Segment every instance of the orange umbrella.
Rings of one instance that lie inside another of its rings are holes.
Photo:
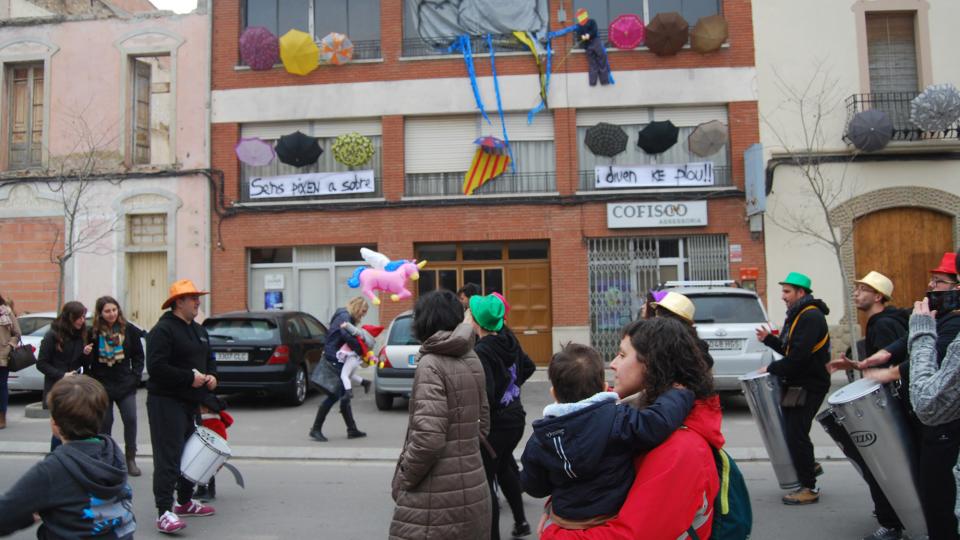
[[[307,75],[318,67],[319,49],[310,34],[295,29],[291,29],[279,39],[280,51],[280,56],[285,69],[290,73],[300,75]]]
[[[342,65],[350,62],[353,56],[354,48],[352,42],[346,35],[340,33],[332,32],[321,40],[320,45],[320,54],[319,58],[321,63],[337,65]]]

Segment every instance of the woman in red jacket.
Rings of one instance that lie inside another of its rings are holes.
[[[689,331],[677,320],[657,318],[632,322],[624,328],[619,352],[611,365],[615,375],[614,391],[621,397],[621,401],[641,407],[652,402],[676,383],[693,391],[696,399],[694,407],[681,428],[654,450],[638,456],[635,461],[636,477],[618,516],[590,529],[572,530],[551,523],[541,534],[543,540],[595,539],[652,540],[674,540],[687,538],[687,531],[692,527],[701,539],[711,537],[713,504],[719,488],[719,481],[711,447],[722,447],[724,439],[720,431],[721,415],[719,400],[713,391],[710,371]]]

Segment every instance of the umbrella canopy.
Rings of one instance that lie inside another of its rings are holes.
[[[309,34],[295,29],[291,29],[279,39],[280,57],[286,70],[290,73],[300,75],[307,75],[318,67],[319,49]]]
[[[646,126],[639,132],[637,146],[644,150],[647,154],[658,154],[664,152],[677,143],[679,130],[670,120],[665,121],[653,121]]]
[[[632,49],[638,46],[643,42],[645,35],[645,26],[642,19],[637,14],[622,14],[612,21],[608,27],[608,40],[619,49]]]
[[[603,122],[601,122],[587,129],[584,142],[591,152],[597,155],[609,157],[613,157],[626,149],[629,135],[619,126]]]
[[[688,137],[688,147],[691,152],[699,156],[704,157],[714,154],[724,147],[728,140],[728,132],[727,125],[716,120],[698,125]]]
[[[239,160],[247,165],[256,166],[264,166],[269,164],[275,159],[276,155],[272,145],[258,138],[241,138],[235,147],[235,152]]]
[[[340,33],[332,32],[321,39],[320,46],[319,61],[325,64],[342,65],[348,63],[352,60],[354,50],[352,42],[346,35]]]
[[[374,146],[371,140],[367,137],[353,131],[352,133],[341,135],[336,139],[332,146],[333,157],[337,161],[349,167],[360,167],[369,161],[374,156]]]
[[[911,101],[911,108],[910,119],[912,123],[921,129],[928,131],[937,131],[946,130],[960,118],[960,93],[953,84],[940,84],[930,86],[919,95]]]
[[[475,140],[474,143],[478,145],[486,152],[499,154],[504,152],[508,148],[504,140],[491,136],[483,136]]]
[[[691,48],[701,53],[707,53],[715,51],[719,49],[729,36],[728,25],[724,17],[719,14],[700,18],[690,33],[691,43]]]
[[[270,70],[279,58],[279,47],[278,38],[266,28],[261,26],[254,26],[246,29],[240,37],[240,52],[242,61],[253,70]]]
[[[276,146],[276,153],[279,160],[283,163],[297,167],[303,167],[316,163],[323,151],[320,147],[318,142],[318,138],[306,135],[299,131],[282,136],[279,140]]]
[[[668,56],[673,55],[680,51],[687,42],[689,37],[689,25],[679,12],[665,12],[657,14],[647,27],[645,42],[647,47],[658,56]]]
[[[858,112],[850,122],[847,129],[847,137],[855,147],[864,152],[873,152],[881,150],[888,144],[893,135],[894,127],[890,116],[885,112],[875,109]]]

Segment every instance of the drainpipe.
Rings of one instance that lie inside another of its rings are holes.
[[[212,166],[212,62],[213,8],[212,1],[206,0],[198,0],[197,11],[202,7],[208,19],[208,32],[206,37],[207,41],[205,51],[207,57],[206,72],[206,115],[205,124],[206,166],[209,170]],[[208,210],[208,221],[207,242],[204,250],[205,266],[207,270],[208,290],[212,290],[212,272],[213,226],[212,221],[215,213],[212,209],[212,199],[216,196],[213,192],[214,187],[211,182],[207,182],[207,190],[205,190],[205,206]],[[212,294],[205,297],[205,312],[208,316],[212,314]]]

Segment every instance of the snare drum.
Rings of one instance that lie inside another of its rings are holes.
[[[786,440],[780,403],[781,391],[779,380],[770,374],[754,371],[738,378],[754,419],[757,424],[765,447],[779,484],[782,489],[798,488],[800,484]]]
[[[193,483],[206,485],[231,455],[231,451],[226,441],[212,430],[202,426],[197,428],[185,444],[181,460],[181,474]]]

